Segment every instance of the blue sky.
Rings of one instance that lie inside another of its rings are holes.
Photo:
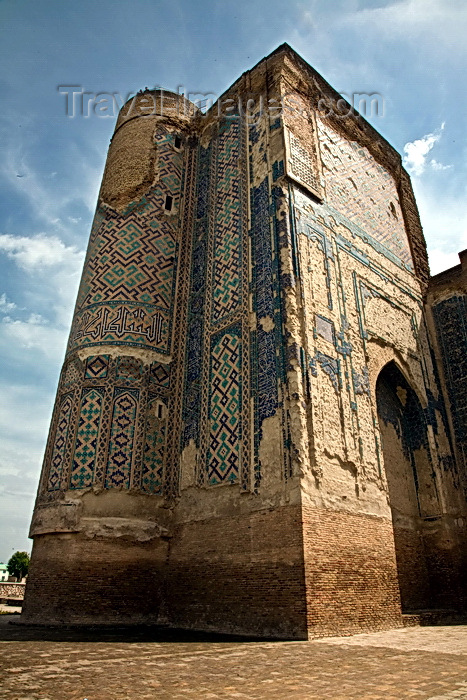
[[[113,116],[66,116],[65,97],[57,87],[76,85],[91,93],[117,93],[124,96],[146,86],[160,85],[175,91],[180,84],[192,93],[221,93],[244,71],[286,40],[338,90],[347,94],[376,92],[384,97],[385,114],[370,121],[405,158],[406,167],[411,172],[434,273],[458,263],[457,252],[467,247],[467,138],[465,133],[467,46],[467,3],[463,0],[339,0],[242,1],[136,0],[128,3],[105,0],[68,3],[58,0],[0,0],[0,93],[0,339],[0,561],[6,561],[16,549],[31,549],[27,535],[57,383],[106,153],[115,120]]]

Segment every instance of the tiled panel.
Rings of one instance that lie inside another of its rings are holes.
[[[164,453],[166,442],[166,424],[165,405],[157,395],[150,394],[146,412],[146,417],[145,438],[143,456],[142,480],[141,489],[143,492],[157,495],[162,493],[163,481]]]
[[[157,386],[163,389],[169,389],[171,381],[171,369],[170,365],[163,364],[158,362],[151,363],[150,372],[150,381],[151,385]]]
[[[81,283],[68,351],[81,346],[105,344],[143,347],[163,353],[170,353],[175,278],[177,266],[177,218],[165,216],[164,205],[166,193],[178,199],[181,185],[181,155],[175,151],[167,141],[166,135],[160,135],[158,148],[159,162],[159,183],[149,194],[131,205],[122,214],[113,209],[103,210],[96,218],[97,224],[92,233]]]
[[[129,488],[130,480],[136,417],[137,411],[139,392],[116,389],[115,393],[111,423],[109,447],[105,483],[106,488],[118,487]]]
[[[65,451],[69,431],[73,400],[73,394],[69,394],[62,398],[55,437],[54,446],[52,454],[47,486],[48,490],[55,490],[60,488],[60,485],[64,463]]]
[[[239,330],[232,328],[226,332],[214,337],[211,350],[210,377],[209,426],[209,449],[207,461],[208,483],[212,485],[219,484],[226,481],[231,483],[237,481],[239,477],[241,414],[241,388],[240,383],[241,361],[241,342]]]
[[[193,227],[193,245],[187,338],[186,351],[185,384],[183,415],[184,425],[183,444],[187,444],[191,438],[199,446],[200,434],[200,413],[201,409],[200,394],[200,383],[203,363],[207,265],[208,229],[209,224],[208,215],[208,205],[210,198],[211,167],[212,147],[206,148],[199,147],[197,178],[197,202]]]
[[[102,379],[107,376],[109,356],[107,355],[100,356],[89,356],[86,361],[86,367],[85,378],[96,379]]]
[[[238,170],[239,148],[239,136],[240,126],[237,120],[225,125],[221,130],[218,138],[217,161],[217,193],[215,227],[213,259],[212,322],[217,323],[238,309],[240,300],[241,284],[241,261],[242,251],[241,228],[241,201],[239,189],[239,174]]]
[[[98,441],[99,437],[103,399],[103,388],[89,388],[83,390],[81,402],[71,475],[70,488],[84,488],[92,485],[96,463]]]
[[[437,304],[433,310],[436,326],[442,352],[443,365],[449,397],[452,409],[453,423],[457,444],[467,464],[467,297],[463,295],[456,295]]]

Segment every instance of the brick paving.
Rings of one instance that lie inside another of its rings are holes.
[[[121,630],[98,632],[58,631],[7,625],[12,616],[2,615],[0,621],[0,700],[155,700],[236,698],[240,699],[375,700],[401,700],[407,698],[422,700],[467,700],[467,626],[410,628],[341,638],[330,638],[305,642],[242,641],[191,633],[137,630],[131,633]]]

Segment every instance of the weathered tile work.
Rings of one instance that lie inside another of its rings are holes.
[[[166,196],[170,194],[176,201],[180,196],[182,169],[182,154],[175,150],[166,133],[156,135],[155,142],[159,159],[159,183],[142,200],[120,213],[104,206],[98,213],[91,237],[68,348],[69,352],[83,346],[112,345],[125,345],[145,348],[165,354],[170,353],[177,255],[177,222],[173,217],[161,216]]]
[[[34,549],[24,611],[25,620],[62,623],[162,623],[182,627],[294,638],[401,626],[403,611],[433,607],[459,610],[465,605],[466,523],[465,405],[466,303],[465,265],[429,281],[425,246],[410,182],[396,153],[362,117],[321,114],[318,104],[323,94],[330,105],[340,96],[286,44],[243,75],[204,116],[179,95],[165,91],[144,91],[122,108],[112,139],[54,410],[32,526]],[[262,103],[246,115],[240,107],[262,95]],[[61,586],[49,586],[52,571],[60,576]]]
[[[434,305],[433,312],[438,336],[442,351],[444,374],[450,402],[453,409],[453,422],[457,445],[463,457],[464,461],[467,465],[467,396],[465,390],[467,382],[467,295],[455,294]]]
[[[48,451],[52,450],[51,466],[47,474],[47,491],[49,496],[56,497],[56,490],[81,489],[96,485],[111,488],[138,489],[146,493],[162,494],[163,466],[163,449],[166,433],[166,409],[170,388],[170,366],[157,362],[144,366],[142,361],[131,356],[120,355],[115,360],[108,355],[91,355],[84,363],[77,359],[70,360],[64,368],[59,389],[64,391],[57,415],[52,426]],[[76,389],[70,392],[68,379],[72,373]],[[139,456],[142,467],[136,468],[135,459]]]

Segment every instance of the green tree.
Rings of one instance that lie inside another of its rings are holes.
[[[27,575],[28,572],[30,559],[28,553],[24,552],[17,551],[12,555],[7,564],[7,568],[10,575],[16,577],[20,582],[23,577]]]

